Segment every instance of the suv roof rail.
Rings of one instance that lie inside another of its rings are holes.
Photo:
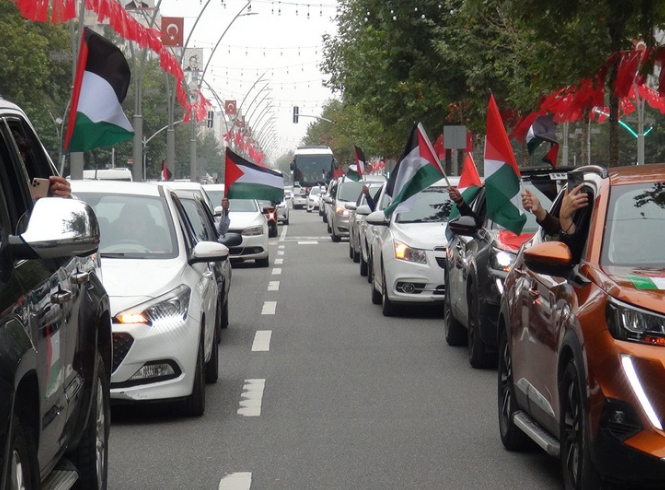
[[[590,172],[598,174],[603,179],[610,177],[607,168],[599,165],[586,165],[588,166],[578,167],[571,171],[573,172],[578,173]]]

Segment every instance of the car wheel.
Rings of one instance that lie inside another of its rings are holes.
[[[507,340],[507,333],[505,329],[501,332],[499,343],[498,384],[498,412],[500,436],[503,444],[506,449],[513,451],[521,450],[527,447],[529,443],[529,437],[514,424],[513,416],[517,409],[517,404],[514,392],[511,355]]]
[[[289,225],[289,218],[288,217],[282,222],[286,225]]]
[[[110,429],[110,402],[109,381],[102,357],[98,352],[96,358],[97,375],[94,384],[92,395],[92,402],[87,424],[78,446],[70,456],[79,473],[79,477],[74,488],[97,490],[106,489],[108,476],[108,441]]]
[[[469,293],[468,302],[469,316],[467,333],[468,335],[468,350],[469,362],[473,368],[484,368],[495,367],[496,363],[496,357],[495,353],[487,352],[486,346],[479,334],[479,305],[477,299],[477,294],[473,293],[473,288]]]
[[[211,357],[209,361],[205,364],[205,379],[206,383],[216,383],[218,379],[219,365],[219,332],[217,328],[213,328],[214,335],[212,347]]]
[[[307,213],[311,213],[312,210],[308,207],[307,209]]]
[[[352,259],[353,259],[354,255],[353,246],[350,238],[349,243],[349,258]]]
[[[228,304],[229,302],[227,297],[227,301],[225,302],[223,307],[221,311],[220,326],[221,329],[225,329],[228,328],[229,324]],[[221,334],[218,338],[218,342],[221,342]]]
[[[16,415],[12,420],[11,447],[10,445],[11,454],[10,467],[5,480],[5,487],[11,490],[31,490],[36,487],[34,478],[34,474],[38,464],[36,457],[37,451],[35,448],[29,433],[24,429],[20,420]]]
[[[561,459],[565,490],[595,489],[600,487],[600,477],[593,464],[590,453],[586,391],[581,380],[576,360],[572,359],[568,362],[559,386],[560,410],[560,429]]]
[[[341,241],[341,237],[337,235],[334,231],[334,229],[332,229],[331,232],[331,240],[336,243],[340,242]]]
[[[255,262],[258,267],[269,267],[270,263],[269,261],[269,257],[265,257],[267,258],[256,259]]]
[[[373,304],[378,305],[382,304],[382,293],[375,288],[375,285],[373,280],[370,281],[371,295],[371,299]]]
[[[277,237],[278,233],[278,231],[276,223],[271,223],[269,227],[269,237],[272,238]]]
[[[361,255],[360,251],[355,248],[355,245],[354,248],[352,250],[352,259],[354,263],[358,263],[360,261],[360,257]]]
[[[452,312],[452,308],[449,291],[449,282],[446,273],[445,280],[446,290],[444,300],[444,331],[447,344],[451,346],[463,346],[467,341],[467,334],[464,327],[454,316]]]
[[[373,260],[371,256],[372,255],[368,255],[367,266],[367,281],[370,283],[374,282],[373,281],[373,272],[374,274],[373,267]]]
[[[321,216],[323,216],[323,221],[324,223],[328,223],[327,215],[325,213]]]
[[[359,260],[360,268],[360,275],[364,277],[368,275],[368,262],[363,259],[362,254],[361,252],[360,254]]]
[[[193,381],[192,393],[184,400],[184,411],[186,415],[193,416],[201,416],[205,411],[205,403],[206,399],[205,394],[205,373],[203,336],[203,332],[201,332],[201,338],[199,342],[197,358],[195,366],[194,383]]]
[[[382,311],[383,315],[388,317],[396,315],[397,308],[393,302],[389,299],[387,291],[387,285],[384,268],[382,266],[382,275],[381,273],[382,281],[381,297]]]

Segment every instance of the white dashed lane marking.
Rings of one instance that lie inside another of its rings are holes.
[[[282,269],[280,268],[273,268],[271,274],[274,275],[280,275],[282,271]]]
[[[219,482],[218,490],[250,490],[251,486],[252,478],[252,472],[239,472],[237,473],[233,473],[226,476]]]
[[[240,407],[236,412],[240,415],[251,417],[252,416],[260,416],[261,410],[262,399],[265,386],[265,379],[247,379],[243,388],[243,392],[241,396]]]
[[[318,244],[318,241],[308,240],[306,241],[298,241],[297,243],[300,245],[310,245],[314,244],[314,245]]]
[[[275,313],[277,301],[265,301],[263,305],[262,311],[261,314],[264,315],[274,315]]]
[[[268,291],[278,291],[280,286],[280,281],[269,281],[268,286]]]
[[[258,330],[255,334],[253,345],[251,350],[255,352],[265,352],[269,351],[272,331],[268,330]]]
[[[284,250],[278,250],[277,253],[279,255],[284,255],[285,251],[284,253]]]
[[[277,265],[282,265],[283,263],[283,258],[278,258],[274,260],[274,264]]]

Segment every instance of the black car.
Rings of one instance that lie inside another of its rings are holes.
[[[33,202],[29,182],[58,174],[25,115],[16,105],[0,99],[0,489],[37,488],[70,488],[76,484],[82,488],[99,490],[106,488],[110,421],[109,383],[112,360],[111,322],[108,297],[98,275],[99,226],[94,211],[81,200],[58,197],[43,197]],[[18,141],[27,142],[27,147],[19,147]]]
[[[527,212],[527,221],[520,235],[514,234],[487,218],[485,192],[483,187],[470,205],[477,218],[463,215],[450,221],[449,228],[453,236],[446,253],[445,276],[446,295],[444,305],[445,338],[449,345],[456,346],[468,344],[470,365],[477,368],[496,366],[498,348],[497,327],[501,297],[503,293],[503,282],[515,258],[520,245],[534,234],[538,227],[534,216]],[[537,195],[543,207],[547,209],[566,180],[565,169],[551,169],[535,168],[522,170],[522,188],[527,188]]]

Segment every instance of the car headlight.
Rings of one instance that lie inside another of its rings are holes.
[[[263,227],[259,225],[260,226],[255,226],[246,228],[243,230],[241,234],[245,236],[255,236],[263,234]]]
[[[125,310],[116,314],[113,320],[114,323],[129,324],[145,324],[149,326],[160,326],[171,323],[175,321],[180,322],[186,319],[191,292],[190,288],[185,285],[180,285],[174,289],[158,297],[146,302]]]
[[[490,259],[490,266],[492,269],[507,272],[509,271],[516,258],[516,254],[494,248],[493,247]]]
[[[336,214],[340,214],[343,216],[348,216],[350,211],[343,206],[337,205],[335,208],[335,212]]]
[[[611,298],[607,303],[606,312],[606,318],[609,331],[614,338],[621,340],[635,341],[652,345],[658,345],[665,346],[665,316],[643,310]]]
[[[427,263],[426,252],[423,250],[412,248],[403,243],[399,242],[395,242],[395,257],[398,259],[418,263],[425,264]]]

